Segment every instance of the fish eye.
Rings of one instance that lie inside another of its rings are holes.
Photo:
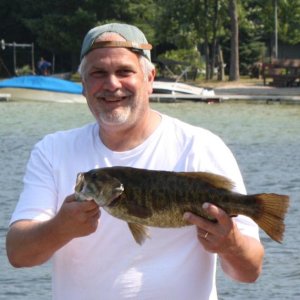
[[[92,172],[91,175],[91,179],[96,179],[97,177],[97,173],[96,172]]]

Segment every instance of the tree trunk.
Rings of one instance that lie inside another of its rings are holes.
[[[235,81],[239,80],[239,37],[238,28],[239,26],[238,21],[237,0],[229,0],[229,12],[231,23],[231,50],[230,61],[229,80],[231,81]]]
[[[221,48],[219,44],[218,49],[218,81],[223,81],[225,78],[224,66],[223,53]]]
[[[206,80],[209,80],[211,75],[210,74],[210,69],[211,71],[210,64],[209,48],[208,35],[208,23],[207,18],[204,19],[205,35],[205,43],[204,41],[205,52],[206,70],[206,77],[205,75]],[[206,15],[208,15],[208,0],[205,0],[204,3],[205,16]]]
[[[212,48],[211,67],[211,74],[210,79],[213,79],[214,75],[214,71],[216,66],[217,48],[217,40],[218,16],[218,10],[219,2],[220,1],[216,0],[214,2],[214,10],[212,26],[213,26],[212,30],[213,30],[212,44]]]

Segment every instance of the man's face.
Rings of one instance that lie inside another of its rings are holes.
[[[131,125],[135,123],[138,119],[143,117],[143,113],[149,108],[149,95],[152,91],[152,82],[154,78],[154,72],[149,75],[145,75],[141,66],[138,55],[127,49],[123,48],[102,48],[91,51],[86,57],[86,64],[85,73],[83,77],[84,94],[87,99],[88,104],[91,111],[101,127],[114,126]]]

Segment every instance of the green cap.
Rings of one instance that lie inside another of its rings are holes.
[[[151,57],[150,50],[152,49],[152,45],[148,43],[147,39],[141,30],[136,27],[132,25],[117,23],[112,23],[110,24],[102,25],[94,28],[89,31],[84,38],[81,50],[80,60],[82,60],[85,55],[94,49],[101,48],[114,48],[118,47],[127,48],[144,56],[151,62]],[[116,33],[123,37],[127,41],[101,41],[95,42],[97,38],[101,35],[107,32],[111,32]]]

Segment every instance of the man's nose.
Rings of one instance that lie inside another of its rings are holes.
[[[106,76],[104,84],[104,88],[108,90],[113,91],[122,87],[121,81],[119,79],[115,74],[110,74]]]

